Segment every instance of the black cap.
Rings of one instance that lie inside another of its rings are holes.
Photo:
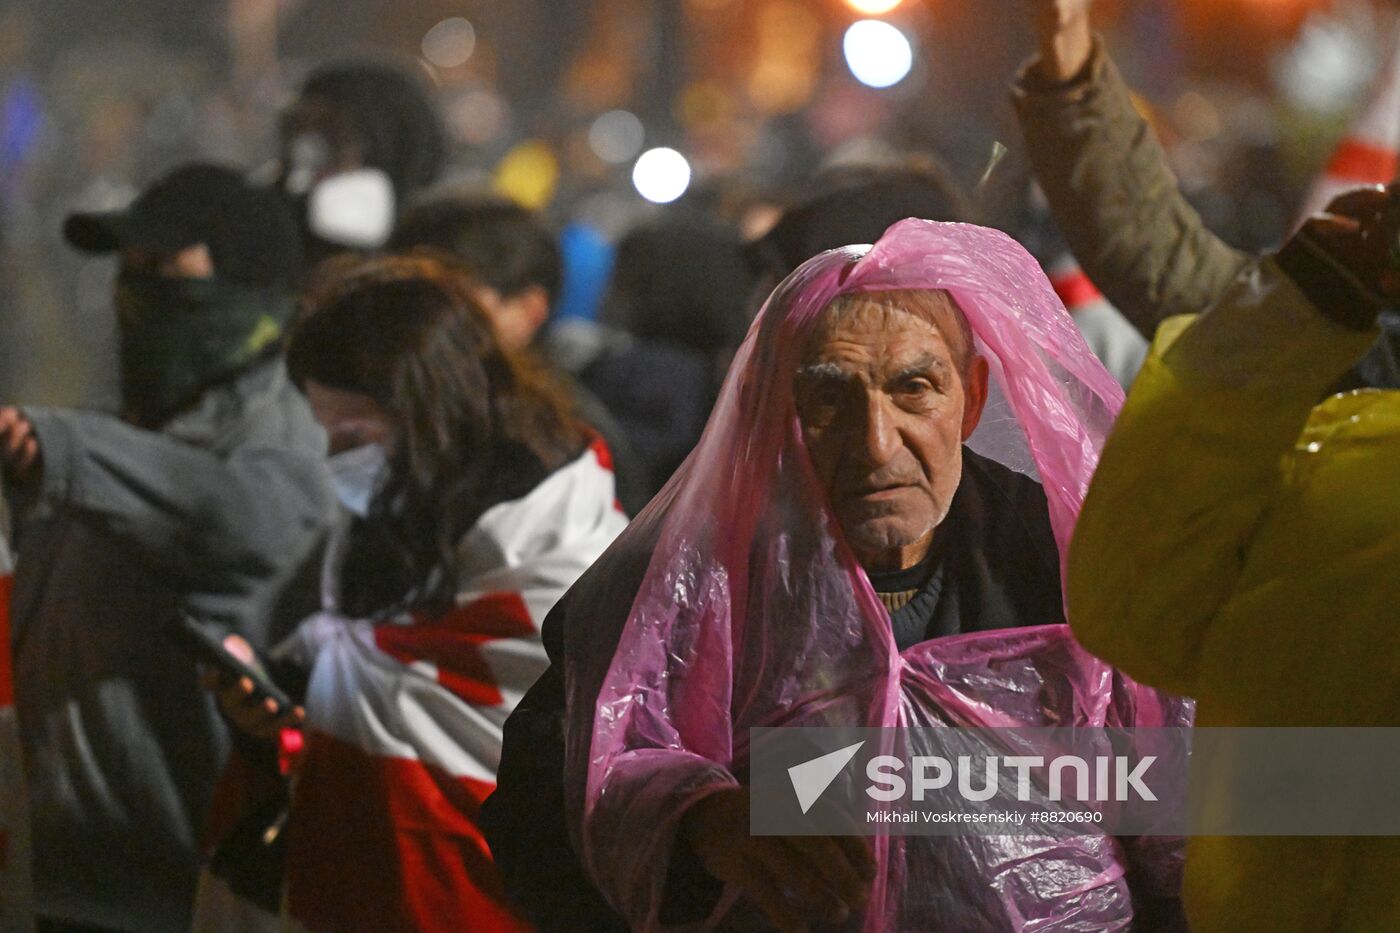
[[[91,253],[108,253],[130,248],[169,254],[199,243],[207,245],[218,278],[256,286],[293,286],[300,275],[302,259],[300,240],[289,203],[274,189],[253,187],[238,170],[212,164],[196,163],[179,167],[150,185],[125,211],[71,214],[65,222],[63,235],[74,248]]]

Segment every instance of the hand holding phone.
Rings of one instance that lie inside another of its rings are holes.
[[[254,652],[246,640],[236,635],[218,636],[203,623],[183,616],[171,629],[171,634],[204,666],[203,685],[215,693],[226,717],[241,731],[258,738],[275,739],[281,730],[300,727],[304,720],[304,713],[268,676],[258,663]]]

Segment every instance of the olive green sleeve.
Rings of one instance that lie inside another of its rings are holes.
[[[1023,70],[1011,93],[1036,177],[1079,264],[1112,304],[1150,341],[1161,321],[1178,314],[1199,313],[1214,304],[1251,259],[1213,235],[1186,200],[1149,125],[1137,111],[1122,77],[1096,38],[1092,59],[1081,74],[1063,84],[1046,84],[1032,63]]]

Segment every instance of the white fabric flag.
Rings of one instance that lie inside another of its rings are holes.
[[[1299,222],[1314,213],[1322,211],[1333,198],[1344,191],[1365,185],[1388,184],[1395,180],[1400,152],[1400,22],[1390,27],[1390,39],[1384,44],[1388,50],[1366,101],[1314,184],[1305,202]]]

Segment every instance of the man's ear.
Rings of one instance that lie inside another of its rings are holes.
[[[987,400],[989,381],[989,367],[985,358],[976,354],[969,365],[964,387],[964,408],[962,426],[962,440],[966,442],[978,425]]]

